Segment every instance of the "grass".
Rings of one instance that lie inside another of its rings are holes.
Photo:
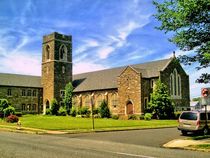
[[[190,147],[196,150],[200,150],[208,152],[210,152],[210,144],[198,144],[200,145],[196,145],[190,146]]]
[[[53,116],[33,115],[25,115],[22,117],[20,117],[20,122],[21,120],[22,127],[33,128],[41,129],[46,130],[91,130],[92,128],[92,119],[90,118],[77,118],[66,116]],[[132,129],[155,128],[168,127],[173,127],[177,126],[177,121],[175,120],[153,120],[149,121],[141,120],[123,120],[103,119],[95,119],[95,129],[98,130],[103,130],[107,129],[111,130]],[[16,124],[7,123],[1,119],[0,124],[0,125],[5,126],[16,126]]]
[[[203,135],[199,136],[194,136],[189,138],[189,139],[196,140],[200,140],[210,138],[210,135]]]

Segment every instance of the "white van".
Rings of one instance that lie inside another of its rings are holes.
[[[187,135],[187,132],[201,132],[205,135],[209,133],[210,129],[210,111],[208,111],[206,115],[205,111],[186,111],[182,112],[178,120],[179,124],[177,129],[181,131],[183,135]],[[207,120],[206,118],[207,116]]]

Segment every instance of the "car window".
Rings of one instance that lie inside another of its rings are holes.
[[[206,114],[204,113],[200,113],[200,120],[206,120]]]
[[[197,120],[197,113],[189,112],[183,112],[180,117],[181,119],[190,120]]]

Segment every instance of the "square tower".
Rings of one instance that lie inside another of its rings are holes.
[[[54,97],[59,103],[63,100],[63,93],[65,89],[66,84],[72,81],[72,36],[60,34],[56,32],[53,33],[48,35],[43,36],[42,53],[42,75],[43,97],[43,111],[45,114],[46,110],[46,109],[50,107],[50,103]]]

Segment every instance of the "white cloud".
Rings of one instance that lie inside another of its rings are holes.
[[[27,52],[14,52],[16,53],[11,53],[6,56],[2,59],[1,60],[0,68],[0,72],[21,74],[34,75],[41,75],[41,56],[37,56],[32,54],[30,54]]]
[[[106,59],[110,53],[114,51],[116,49],[112,47],[107,46],[109,47],[107,47],[101,48],[98,52],[98,54],[101,60],[102,59]]]
[[[90,48],[99,46],[99,42],[94,39],[86,39],[81,42],[84,43],[80,45],[75,51],[76,54],[79,54],[85,51]]]
[[[82,62],[75,63],[73,66],[73,74],[76,74],[88,72],[99,70],[105,69],[108,68],[102,65],[93,63],[89,61],[80,61]]]

